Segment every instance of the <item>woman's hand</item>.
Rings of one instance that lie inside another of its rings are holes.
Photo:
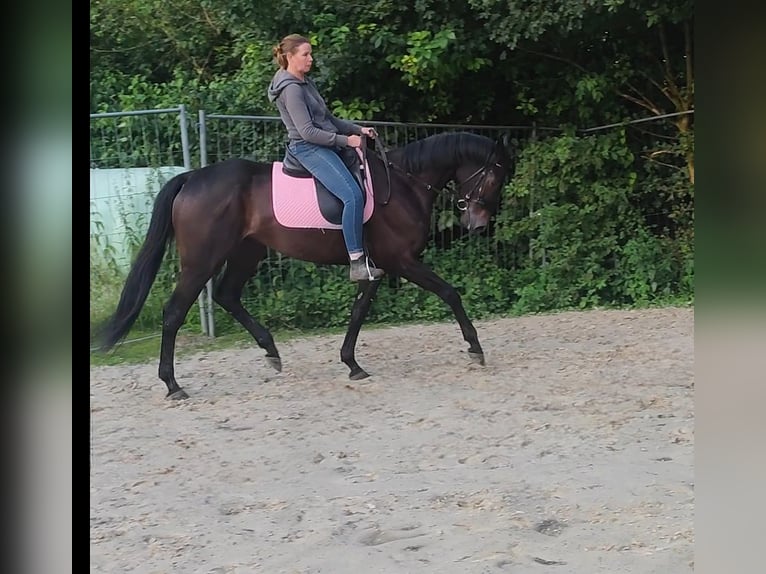
[[[358,135],[349,135],[348,137],[347,135],[348,146],[353,148],[357,148],[361,147],[362,143],[362,137]]]
[[[367,136],[373,139],[375,139],[378,135],[376,131],[373,127],[362,127],[361,130],[363,135]]]

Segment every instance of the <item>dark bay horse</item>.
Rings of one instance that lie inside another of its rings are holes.
[[[174,291],[164,308],[158,377],[167,385],[169,399],[188,398],[173,376],[176,335],[206,282],[224,268],[214,287],[214,300],[241,323],[265,352],[268,362],[281,371],[281,358],[270,332],[245,310],[240,300],[243,288],[266,256],[268,247],[290,257],[322,264],[349,264],[341,231],[282,227],[275,219],[272,201],[272,164],[239,159],[230,159],[177,175],[164,185],[156,198],[146,238],[129,272],[116,311],[100,330],[101,350],[109,350],[126,335],[137,318],[154,281],[168,245],[173,235],[180,258],[180,271]],[[376,265],[390,274],[398,275],[439,296],[453,311],[473,359],[484,365],[484,355],[474,326],[466,314],[458,291],[418,259],[427,242],[435,197],[450,181],[456,182],[457,206],[462,211],[461,224],[471,232],[483,229],[497,209],[503,185],[511,165],[505,145],[474,133],[459,132],[434,135],[379,155],[367,153],[377,199],[373,215],[365,226],[365,246]],[[348,366],[350,379],[357,380],[369,376],[355,361],[355,342],[381,281],[360,282],[340,355],[341,361]]]

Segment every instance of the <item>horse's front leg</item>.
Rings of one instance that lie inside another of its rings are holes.
[[[402,266],[401,276],[418,285],[424,289],[438,295],[452,310],[459,324],[464,338],[469,344],[468,352],[471,359],[482,365],[485,364],[484,352],[479,342],[476,329],[468,317],[459,294],[455,288],[440,277],[426,265],[418,261],[411,261]]]
[[[346,335],[340,352],[341,360],[350,368],[349,378],[352,380],[360,380],[370,376],[357,363],[355,359],[355,347],[360,330],[369,310],[372,301],[380,285],[380,281],[362,281],[358,283],[358,288],[355,301],[352,308],[351,315]]]

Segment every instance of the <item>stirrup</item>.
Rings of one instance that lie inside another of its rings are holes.
[[[365,255],[350,262],[350,267],[349,276],[352,281],[373,281],[378,280],[386,273],[381,269],[377,268],[370,264],[369,258]]]

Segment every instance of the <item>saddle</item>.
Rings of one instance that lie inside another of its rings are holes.
[[[277,161],[272,163],[272,205],[277,222],[285,227],[309,229],[342,229],[343,203],[306,170],[295,156],[286,148],[283,162]],[[375,202],[373,198],[370,174],[359,166],[363,158],[359,150],[352,148],[346,148],[340,154],[358,182],[364,177],[360,184],[363,200],[363,221],[367,222],[372,215]]]
[[[343,202],[334,195],[318,180],[314,178],[319,208],[323,216],[331,223],[340,224],[343,207]],[[338,150],[338,154],[352,175],[362,191],[363,205],[366,204],[367,196],[364,185],[364,176],[359,155],[354,148],[347,147]],[[304,168],[296,156],[286,146],[282,167],[283,173],[289,176],[299,178],[313,178],[312,174]]]

